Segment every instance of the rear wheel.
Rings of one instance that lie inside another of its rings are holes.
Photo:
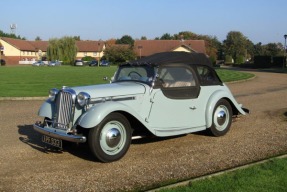
[[[224,99],[222,99],[218,101],[214,109],[213,114],[212,121],[212,125],[209,130],[210,130],[211,134],[212,134],[215,136],[221,136],[226,134],[229,130],[231,125],[232,119],[232,111],[230,103],[226,100]]]
[[[124,156],[128,150],[131,142],[131,129],[130,124],[126,117],[119,113],[112,113],[105,118],[104,118],[102,122],[97,126],[91,129],[89,133],[88,140],[89,145],[92,152],[100,161],[105,162],[110,162],[118,160]]]

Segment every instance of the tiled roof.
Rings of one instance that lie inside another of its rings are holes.
[[[18,49],[22,51],[30,51],[41,50],[45,52],[47,51],[48,46],[49,42],[47,41],[31,41],[16,39],[4,37],[1,38],[1,39],[6,42]],[[76,44],[78,48],[78,51],[83,52],[100,52],[103,50],[104,46],[104,41],[76,41]]]
[[[182,47],[189,50],[193,52],[203,53],[206,54],[205,45],[204,40],[186,40],[182,41],[178,40],[136,40],[134,45],[134,49],[137,55],[146,56],[151,55],[155,53],[172,51],[178,48]],[[2,37],[1,39],[6,42],[18,49],[22,51],[33,51],[42,50],[46,53],[49,41],[29,41],[17,39]],[[105,41],[75,41],[79,52],[100,52],[104,50],[105,45]],[[118,45],[113,45],[116,46]]]
[[[41,50],[46,52],[48,47],[48,41],[29,41],[31,45],[32,44],[36,50]]]
[[[183,47],[191,51],[206,54],[205,45],[205,44],[204,40],[183,40],[185,41],[177,40],[136,40],[134,45],[134,49],[137,55],[146,56],[161,52],[165,52],[172,51],[180,47]]]
[[[4,37],[1,38],[1,39],[6,42],[18,49],[20,50],[27,51],[35,51],[35,47],[30,43],[30,41],[23,40],[10,38]]]
[[[104,45],[104,41],[76,41],[76,44],[78,48],[78,51],[83,52],[99,52],[103,51]]]

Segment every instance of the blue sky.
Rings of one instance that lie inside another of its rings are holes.
[[[33,40],[38,36],[43,40],[48,40],[51,38],[60,38],[64,36],[80,36],[82,40],[106,40],[112,38],[120,38],[124,35],[130,35],[135,39],[145,36],[149,39],[162,36],[165,32],[172,35],[182,31],[190,31],[198,34],[216,36],[221,42],[225,39],[229,31],[240,31],[254,43],[262,42],[263,44],[280,42],[284,44],[283,34],[287,34],[287,0],[216,0],[113,0],[50,0],[46,1],[32,0],[9,0],[1,2],[0,8],[0,30],[9,33],[11,23],[17,24],[17,34],[29,40]]]

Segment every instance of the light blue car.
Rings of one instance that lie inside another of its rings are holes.
[[[118,160],[124,156],[128,150],[132,139],[150,136],[166,137],[206,130],[216,136],[224,136],[229,130],[234,116],[249,114],[249,110],[244,108],[237,102],[228,88],[220,79],[211,65],[210,61],[204,54],[180,52],[167,52],[157,54],[132,62],[120,65],[110,84],[95,85],[78,87],[63,87],[59,89],[51,89],[49,97],[42,105],[38,114],[44,118],[44,122],[38,122],[34,124],[34,129],[43,134],[42,141],[51,145],[62,148],[62,140],[79,143],[88,142],[91,151],[96,158],[103,162],[110,162]]]

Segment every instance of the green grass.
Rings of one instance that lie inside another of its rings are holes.
[[[238,81],[251,78],[254,77],[254,74],[242,72],[230,70],[218,69],[216,70],[218,74],[222,81],[226,82],[237,81]]]
[[[71,66],[49,67],[15,66],[17,67],[0,67],[0,97],[25,97],[44,96],[48,96],[48,91],[52,88],[60,88],[63,86],[78,86],[95,84],[108,83],[103,80],[103,76],[112,77],[117,68],[116,66],[106,67],[75,67]],[[217,71],[222,80],[226,82],[240,80],[249,78],[253,76],[252,74],[229,70],[217,69]]]
[[[48,91],[52,88],[60,88],[63,86],[76,86],[96,84],[108,83],[102,79],[106,76],[111,77],[116,70],[116,66],[106,67],[75,67],[71,66],[51,67],[42,67],[22,66],[18,67],[0,67],[0,97],[16,97],[39,96],[48,96]]]
[[[195,181],[189,184],[189,186],[173,188],[174,189],[164,189],[159,191],[162,192],[207,192],[205,191],[214,192],[247,192],[245,191],[252,192],[282,192],[287,190],[287,159],[286,158],[282,159],[274,159],[262,164],[256,165],[248,168],[242,169],[206,179]]]

